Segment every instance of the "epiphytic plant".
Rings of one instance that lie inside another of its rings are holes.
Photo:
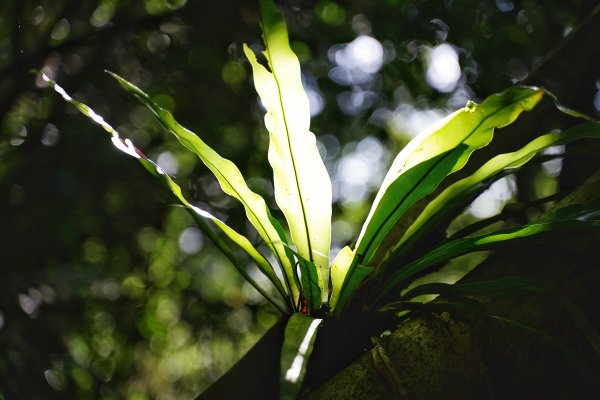
[[[544,150],[580,139],[600,137],[600,123],[588,122],[569,129],[540,136],[519,150],[493,157],[472,174],[449,183],[445,178],[465,167],[472,153],[490,143],[496,129],[512,123],[521,113],[533,109],[546,93],[543,88],[514,86],[477,104],[471,102],[416,137],[397,155],[379,190],[354,246],[343,248],[334,259],[330,260],[331,200],[331,182],[317,148],[315,135],[309,131],[310,117],[308,98],[302,86],[299,61],[290,48],[285,21],[271,0],[259,0],[267,65],[261,64],[252,50],[244,45],[245,53],[252,67],[255,87],[266,110],[265,123],[270,139],[268,158],[272,168],[276,202],[284,215],[291,240],[287,240],[284,225],[272,216],[263,198],[249,188],[240,171],[232,162],[220,156],[197,135],[180,125],[171,113],[161,107],[142,90],[115,74],[111,73],[124,88],[138,98],[181,143],[200,158],[215,176],[224,192],[242,203],[248,219],[273,255],[275,266],[244,236],[214,216],[190,203],[174,180],[90,108],[72,98],[52,80],[42,76],[62,97],[100,125],[111,135],[116,148],[135,158],[164,184],[180,203],[190,210],[200,227],[234,264],[242,275],[282,314],[289,315],[281,363],[282,398],[294,398],[300,388],[317,330],[323,319],[343,315],[358,287],[367,288],[366,307],[383,310],[408,310],[425,295],[452,292],[465,295],[504,289],[533,288],[532,283],[519,277],[467,286],[434,283],[416,284],[415,280],[438,269],[453,258],[469,253],[502,247],[539,234],[580,229],[600,229],[600,209],[597,204],[577,206],[527,224],[481,233],[481,224],[430,246],[422,246],[421,240],[462,209],[493,182],[527,164],[546,160]],[[236,259],[229,247],[214,231],[215,226],[248,255],[276,289],[272,294],[256,282]],[[597,334],[580,318],[578,324],[598,350],[600,346]],[[432,198],[413,221],[404,219],[415,205],[421,205],[426,195]]]

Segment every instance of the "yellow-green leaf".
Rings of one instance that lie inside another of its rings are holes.
[[[370,264],[371,259],[380,244],[406,210],[416,202],[433,191],[446,176],[462,168],[472,153],[477,149],[486,146],[492,139],[494,129],[510,124],[524,111],[532,109],[542,98],[543,90],[529,87],[511,87],[503,92],[489,97],[480,105],[470,102],[463,108],[455,112],[415,138],[398,154],[386,176],[359,236],[355,251],[362,264],[377,267]]]
[[[293,264],[293,257],[284,245],[286,241],[285,235],[278,221],[272,217],[263,198],[248,187],[241,173],[235,164],[229,160],[222,157],[210,147],[197,135],[179,124],[170,112],[162,108],[140,89],[116,74],[109,72],[123,87],[141,101],[145,106],[151,110],[164,127],[170,131],[182,144],[198,156],[203,163],[208,167],[215,176],[224,192],[238,200],[244,207],[249,220],[272,251],[278,263],[282,267],[287,286],[292,295],[292,303],[297,304],[299,293],[294,277]]]
[[[406,231],[397,245],[389,249],[390,253],[395,252],[394,257],[400,253],[404,253],[421,237],[449,215],[464,206],[467,201],[473,198],[487,187],[491,179],[520,167],[548,147],[564,145],[583,138],[600,138],[600,123],[592,122],[575,126],[560,132],[551,133],[538,137],[517,151],[498,155],[492,158],[471,175],[456,182],[449,186],[430,202]]]
[[[314,134],[309,131],[310,117],[308,98],[302,86],[299,61],[290,48],[287,30],[284,19],[271,0],[260,0],[263,36],[266,49],[264,53],[269,65],[269,70],[258,62],[255,54],[248,47],[244,46],[245,53],[252,66],[255,87],[266,109],[265,124],[270,134],[269,161],[273,169],[274,175],[275,198],[288,223],[291,235],[298,252],[301,256],[317,265],[323,301],[327,301],[331,214],[331,182],[317,148]]]
[[[332,294],[329,302],[330,310],[339,315],[344,306],[360,283],[373,272],[373,268],[364,266],[359,264],[358,259],[353,251],[347,246],[340,251],[333,262],[331,271],[332,285]]]
[[[331,271],[332,290],[329,302],[329,306],[331,311],[335,309],[346,277],[355,258],[354,252],[346,245],[338,254],[333,261]]]
[[[230,239],[244,250],[256,263],[258,267],[269,279],[277,289],[284,299],[286,298],[286,293],[279,280],[272,266],[266,258],[251,244],[247,238],[237,232],[222,221],[211,214],[195,206],[191,205],[183,195],[180,187],[162,169],[135,147],[129,139],[122,139],[117,131],[99,115],[88,106],[75,100],[61,87],[52,80],[49,79],[46,75],[42,74],[42,78],[58,93],[62,96],[64,100],[76,107],[81,113],[89,117],[111,135],[111,139],[114,146],[121,151],[135,158],[150,172],[162,181],[179,202],[197,215],[212,222],[222,230]],[[270,299],[267,293],[258,285],[251,278],[239,265],[236,265],[241,274],[248,280],[270,301],[285,314],[285,309],[283,309]]]
[[[294,313],[290,318],[286,326],[285,331],[284,340],[281,353],[280,370],[280,400],[292,400],[296,399],[302,385],[310,357],[311,356],[318,329],[323,320],[313,318],[301,313]]]

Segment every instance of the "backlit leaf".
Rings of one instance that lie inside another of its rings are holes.
[[[211,171],[217,179],[224,192],[238,200],[244,207],[249,220],[272,251],[279,265],[282,266],[287,288],[292,291],[292,304],[297,303],[299,292],[294,280],[293,267],[293,256],[287,252],[285,246],[286,240],[284,232],[279,223],[270,213],[263,198],[248,187],[241,173],[235,164],[229,160],[222,157],[210,147],[197,135],[179,124],[170,112],[161,107],[139,88],[117,75],[109,72],[123,87],[141,101],[146,107],[150,109],[163,126],[171,132],[184,146],[197,155],[200,159]]]
[[[350,248],[346,246],[340,252],[333,261],[331,274],[332,278],[332,295],[329,302],[330,310],[339,314],[347,301],[361,282],[373,271],[373,268],[364,266],[358,263],[358,259]]]
[[[335,310],[344,281],[355,259],[354,252],[346,245],[333,260],[331,271],[332,290],[329,302],[330,310]]]
[[[155,163],[138,150],[129,139],[122,139],[117,131],[99,115],[86,105],[73,99],[64,89],[42,73],[43,79],[58,93],[62,96],[64,100],[76,107],[79,111],[90,118],[110,134],[113,145],[121,151],[137,159],[143,166],[163,183],[181,204],[185,206],[196,215],[211,221],[221,229],[228,237],[245,251],[256,263],[259,268],[275,286],[285,300],[286,293],[268,260],[249,242],[247,238],[237,232],[222,221],[211,214],[191,204],[185,199],[179,186]],[[239,272],[262,294],[281,311],[286,312],[271,299],[268,295],[245,271],[242,265],[234,263]],[[206,225],[201,224],[200,228],[207,229]],[[209,234],[210,238],[215,236]]]
[[[449,215],[464,207],[467,203],[488,187],[492,180],[518,168],[549,147],[567,144],[582,138],[600,138],[600,123],[595,122],[578,125],[560,132],[552,133],[538,137],[517,151],[498,155],[488,161],[475,172],[469,176],[452,184],[448,187],[428,204],[413,223],[406,231],[397,245],[389,249],[388,253],[397,252],[391,257],[391,261],[410,249],[417,240],[436,226]]]
[[[362,264],[377,267],[370,261],[381,242],[408,208],[422,198],[433,191],[446,176],[462,168],[473,151],[490,143],[494,129],[510,124],[524,111],[532,109],[540,100],[543,94],[542,89],[525,87],[511,87],[503,92],[489,97],[480,106],[472,103],[452,114],[415,138],[398,154],[386,176],[359,236],[355,250]]]
[[[287,221],[293,241],[300,255],[317,265],[323,301],[327,301],[331,214],[331,182],[317,148],[314,134],[309,131],[310,117],[308,98],[302,86],[299,61],[289,46],[288,35],[284,19],[271,0],[260,0],[263,36],[266,48],[264,53],[269,66],[269,70],[258,62],[255,54],[245,45],[244,51],[252,66],[255,87],[266,110],[265,124],[270,134],[269,161],[273,169],[274,176],[275,198]]]

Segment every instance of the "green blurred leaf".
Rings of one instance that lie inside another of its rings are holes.
[[[248,187],[241,173],[235,164],[219,155],[195,134],[179,124],[170,112],[162,108],[140,89],[114,73],[109,72],[123,87],[141,101],[145,106],[151,110],[164,127],[170,131],[182,144],[199,157],[215,176],[224,192],[238,200],[244,207],[249,220],[272,251],[279,265],[283,268],[286,286],[292,296],[291,303],[296,305],[299,293],[298,289],[293,278],[293,257],[285,248],[286,239],[282,227],[276,219],[272,217],[263,198]]]
[[[255,86],[266,109],[265,124],[270,134],[269,158],[274,174],[275,198],[287,220],[293,240],[300,255],[318,266],[319,280],[323,301],[327,301],[331,215],[331,182],[317,148],[314,134],[309,131],[310,115],[308,98],[302,86],[299,61],[290,48],[286,26],[283,17],[271,0],[261,0],[260,5],[263,35],[266,49],[264,53],[269,65],[270,71],[258,62],[256,56],[248,46],[244,46],[245,53],[252,66]]]
[[[415,138],[398,154],[386,176],[360,233],[355,250],[362,264],[377,267],[381,260],[373,258],[379,245],[407,209],[417,201],[433,191],[446,176],[462,168],[473,151],[490,143],[494,129],[510,124],[524,111],[532,109],[542,98],[544,92],[539,88],[519,87],[511,87],[503,92],[489,97],[480,105],[470,102],[463,108],[452,114]]]
[[[281,390],[280,400],[291,400],[296,399],[303,382],[308,362],[312,352],[318,328],[322,322],[322,319],[315,319],[307,316],[301,313],[294,313],[290,318],[286,326],[284,340],[282,349],[280,374]]]
[[[564,145],[583,138],[600,138],[600,123],[596,122],[579,125],[557,133],[552,133],[538,137],[517,151],[498,155],[491,159],[471,175],[454,183],[448,187],[427,205],[410,227],[406,231],[398,244],[389,250],[391,261],[406,253],[416,241],[433,229],[449,215],[464,207],[466,203],[483,191],[496,179],[522,166],[537,156],[545,149],[553,146]]]

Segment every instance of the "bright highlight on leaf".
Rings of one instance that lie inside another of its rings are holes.
[[[270,263],[248,240],[225,223],[211,214],[189,203],[184,197],[180,188],[157,164],[150,160],[137,149],[129,139],[122,139],[116,130],[88,106],[75,100],[67,94],[65,90],[42,73],[42,78],[58,93],[62,96],[64,100],[76,107],[79,111],[93,120],[112,136],[111,140],[117,149],[135,158],[150,172],[162,181],[179,202],[193,212],[193,215],[199,216],[212,222],[220,228],[231,240],[242,248],[256,263],[259,268],[276,287],[281,295],[286,299],[286,294]],[[255,288],[281,312],[285,313],[285,307],[282,307],[265,292],[245,271],[244,267],[237,263],[228,249],[214,234],[209,226],[200,220],[200,226],[222,251],[227,255],[247,281],[251,283]]]
[[[246,215],[273,253],[279,265],[283,267],[283,272],[285,279],[286,289],[291,295],[291,305],[298,304],[299,292],[298,288],[294,283],[295,279],[293,270],[294,260],[293,256],[285,246],[287,244],[284,232],[278,221],[272,217],[263,198],[249,189],[241,173],[235,164],[219,155],[195,134],[179,124],[170,112],[162,108],[140,89],[114,73],[110,73],[124,88],[138,98],[145,106],[151,110],[164,127],[170,131],[182,144],[198,156],[203,163],[213,172],[224,192],[235,198],[245,207]]]
[[[280,399],[291,400],[296,399],[303,381],[310,355],[311,355],[317,331],[323,320],[312,318],[300,313],[295,313],[290,318],[286,326],[281,359],[281,392]]]
[[[270,71],[258,62],[256,56],[248,47],[244,45],[244,51],[252,66],[255,87],[267,112],[265,116],[265,124],[270,134],[269,161],[273,169],[276,201],[286,218],[293,241],[300,255],[318,267],[317,273],[322,294],[322,301],[326,302],[328,297],[330,232],[331,220],[331,182],[317,148],[314,134],[309,131],[310,121],[310,110],[307,96],[302,86],[299,60],[290,48],[287,30],[283,17],[270,0],[260,0],[262,30],[265,46],[264,54],[268,62]]]
[[[497,95],[491,96],[478,106],[471,102],[465,107],[452,114],[415,138],[398,154],[387,174],[375,200],[357,241],[355,252],[365,265],[377,266],[381,260],[372,263],[372,259],[379,245],[409,207],[422,198],[433,191],[446,176],[462,168],[473,151],[487,145],[491,141],[494,129],[505,126],[513,122],[521,112],[532,109],[542,98],[543,91],[537,88],[513,87]]]
[[[389,253],[404,253],[420,238],[440,223],[446,216],[462,207],[476,196],[494,180],[506,174],[519,168],[541,153],[544,149],[555,146],[564,145],[583,138],[600,138],[600,123],[594,122],[575,126],[566,130],[541,136],[535,139],[525,146],[515,152],[497,155],[487,162],[471,175],[452,184],[430,202],[406,231],[400,241],[393,247],[389,249]]]
[[[600,230],[600,204],[577,205],[558,210],[549,217],[521,225],[471,236],[463,230],[444,241],[423,246],[422,239],[465,206],[494,181],[541,157],[545,149],[584,138],[600,138],[600,123],[592,122],[538,137],[519,150],[493,157],[472,174],[449,185],[434,198],[412,222],[403,218],[414,205],[435,191],[447,176],[463,168],[473,152],[490,144],[495,130],[514,122],[522,112],[530,110],[539,103],[546,91],[540,88],[515,86],[488,98],[479,105],[471,102],[416,137],[397,155],[378,192],[354,247],[344,247],[333,261],[330,272],[329,258],[331,235],[332,193],[331,182],[317,148],[315,135],[310,132],[310,110],[307,96],[302,86],[299,60],[290,48],[285,20],[271,0],[259,0],[267,66],[260,63],[252,50],[244,44],[244,51],[252,67],[254,84],[266,111],[264,121],[269,134],[268,160],[273,170],[275,199],[287,222],[292,242],[288,242],[284,228],[271,214],[263,198],[250,189],[237,166],[217,153],[198,136],[178,123],[170,112],[161,107],[139,88],[117,75],[110,73],[125,89],[139,99],[182,144],[196,155],[215,176],[224,192],[242,204],[248,219],[274,257],[276,267],[245,237],[211,214],[189,203],[174,180],[85,104],[76,101],[63,89],[42,73],[42,78],[69,103],[108,132],[115,147],[137,160],[165,186],[178,202],[191,212],[199,226],[250,283],[281,313],[291,315],[286,328],[281,360],[281,399],[294,399],[300,391],[317,331],[323,320],[311,316],[337,317],[353,306],[376,305],[391,294],[405,292],[406,298],[387,306],[390,310],[397,306],[406,310],[416,305],[413,296],[435,292],[451,294],[488,293],[508,288],[519,290],[530,289],[529,283],[518,279],[475,285],[445,285],[438,282],[424,284],[416,277],[434,278],[432,270],[454,258],[471,253],[491,250],[520,242],[533,236],[579,230]],[[253,280],[225,242],[216,235],[213,226],[217,226],[228,238],[241,248],[273,285],[275,297]],[[562,302],[596,350],[600,352],[600,337],[574,305]],[[353,298],[360,284],[369,291],[369,299]],[[397,262],[411,250],[420,251],[403,264]],[[581,117],[578,113],[556,104],[559,109],[572,116]],[[472,223],[470,232],[480,232],[480,226]]]

